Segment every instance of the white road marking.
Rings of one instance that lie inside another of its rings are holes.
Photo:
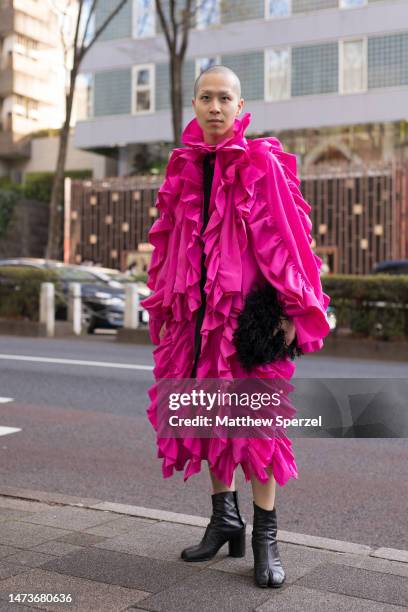
[[[152,371],[154,366],[118,363],[95,361],[80,360],[57,358],[53,358],[30,356],[0,354],[0,359],[5,360],[24,361],[31,362],[48,363],[69,365],[73,366],[82,365],[82,366],[99,367],[135,370]]]
[[[0,426],[0,436],[2,436],[10,434],[17,432],[22,431],[20,428],[8,427],[4,426]]]
[[[14,401],[14,398],[2,397],[0,397],[0,404],[5,403],[11,402]]]

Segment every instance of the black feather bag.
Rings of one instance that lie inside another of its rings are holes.
[[[288,357],[292,360],[304,353],[297,345],[297,338],[288,346],[285,341],[285,334],[281,326],[283,321],[287,319],[283,312],[283,308],[278,298],[278,293],[272,285],[266,284],[265,286],[253,288],[246,297],[244,307],[238,317],[238,325],[233,334],[233,339],[237,352],[238,359],[245,370],[249,371],[255,366],[268,363]]]

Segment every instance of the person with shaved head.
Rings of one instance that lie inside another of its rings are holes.
[[[240,80],[234,71],[223,65],[214,65],[201,73],[195,81],[192,105],[195,117],[185,126],[182,136],[183,147],[174,148],[156,202],[160,214],[150,230],[149,239],[154,248],[148,272],[148,285],[153,293],[141,303],[149,312],[150,335],[155,346],[155,384],[149,390],[150,403],[147,414],[157,434],[158,457],[162,458],[162,477],[168,478],[176,471],[184,471],[184,481],[200,470],[202,460],[207,462],[212,485],[212,515],[201,542],[183,549],[181,556],[186,563],[210,560],[227,542],[230,557],[242,557],[245,553],[245,522],[239,510],[234,471],[240,464],[246,480],[252,484],[254,510],[252,540],[255,583],[261,587],[281,587],[285,578],[277,543],[277,520],[275,504],[276,483],[283,487],[290,478],[299,478],[291,441],[285,436],[221,437],[218,432],[206,437],[160,436],[163,414],[159,409],[158,390],[160,381],[165,379],[198,381],[208,379],[291,379],[295,370],[294,358],[304,353],[320,350],[330,329],[326,316],[329,298],[322,290],[319,271],[322,262],[312,250],[310,207],[300,192],[295,155],[286,152],[276,137],[247,138],[245,132],[251,120],[250,112],[240,116],[244,106]]]

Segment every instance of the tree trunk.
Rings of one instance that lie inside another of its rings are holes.
[[[50,203],[49,208],[49,221],[48,240],[46,254],[46,259],[62,259],[62,250],[63,206],[64,184],[65,167],[70,131],[70,122],[72,110],[75,87],[76,73],[73,68],[71,73],[70,88],[66,100],[66,115],[65,120],[60,132],[58,153],[56,169],[54,177]]]
[[[182,73],[181,69],[182,65],[179,55],[175,55],[170,58],[170,67],[172,110],[172,118],[174,139],[175,147],[181,147],[182,119],[183,102],[182,89]]]

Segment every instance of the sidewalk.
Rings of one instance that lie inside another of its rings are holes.
[[[382,548],[374,549],[363,545],[279,531],[279,546],[288,581],[281,589],[262,589],[255,586],[252,576],[251,525],[247,529],[247,553],[244,559],[230,559],[223,548],[211,562],[188,564],[178,558],[182,548],[199,541],[209,519],[89,499],[81,499],[61,495],[2,488],[0,492],[0,611],[26,612],[33,610],[77,610],[83,612],[146,610],[165,612],[249,611],[312,612],[400,612],[408,606],[408,552]],[[72,595],[72,603],[36,603],[32,602],[10,603],[10,595],[18,593],[37,594]]]

